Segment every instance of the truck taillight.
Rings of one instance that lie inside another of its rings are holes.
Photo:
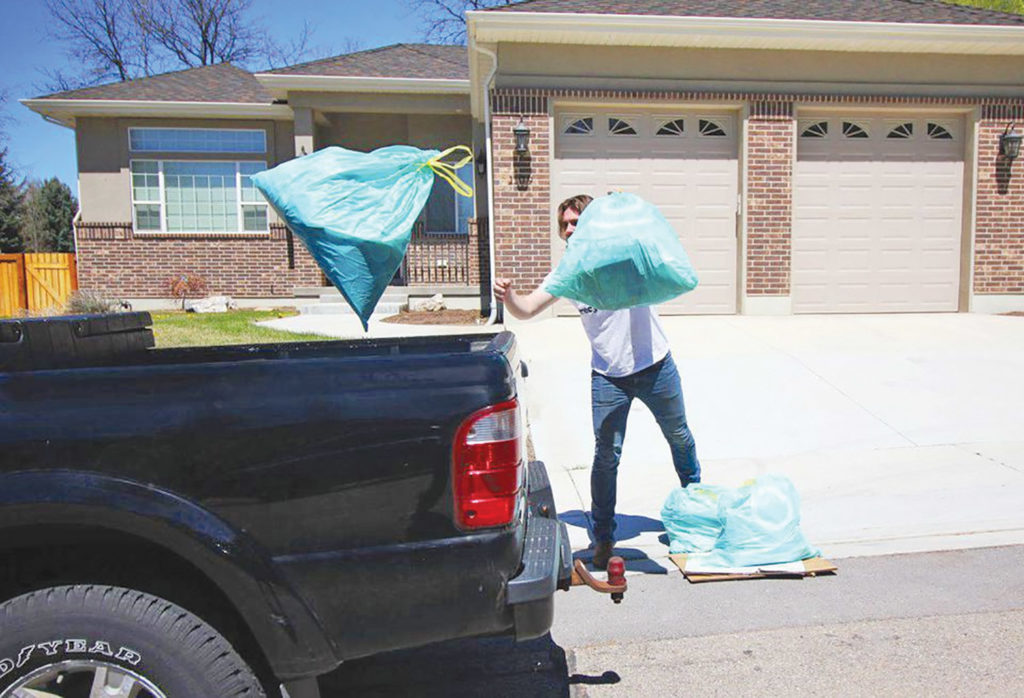
[[[470,529],[500,526],[510,524],[515,514],[517,497],[522,487],[523,457],[521,442],[522,430],[518,400],[513,400],[490,406],[472,414],[461,424],[456,432],[453,450],[453,483],[456,524],[465,529]]]

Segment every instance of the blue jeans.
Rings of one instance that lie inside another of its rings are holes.
[[[595,439],[595,452],[591,478],[592,513],[595,541],[613,541],[616,526],[614,518],[616,499],[618,469],[630,405],[634,398],[640,399],[651,411],[669,444],[674,466],[682,486],[700,481],[700,468],[693,436],[687,424],[680,378],[670,353],[663,361],[634,374],[623,377],[610,377],[592,372],[592,409]]]

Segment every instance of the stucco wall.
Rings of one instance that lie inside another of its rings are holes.
[[[330,122],[329,142],[316,143],[318,147],[326,145],[335,145],[358,150],[369,150],[389,145],[401,144],[424,148],[442,149],[454,145],[472,145],[473,132],[471,116],[465,115],[394,114],[336,113],[327,116]]]
[[[79,167],[79,189],[82,215],[81,220],[85,222],[124,222],[132,220],[129,166],[128,129],[132,127],[247,128],[264,128],[267,133],[267,154],[250,154],[231,156],[240,160],[251,159],[267,160],[270,165],[294,157],[293,129],[291,123],[256,120],[233,120],[78,118],[76,126],[76,145]],[[224,155],[190,154],[185,159],[224,159]],[[173,154],[145,153],[146,158],[174,157]]]
[[[1003,86],[1002,94],[1018,94],[1024,67],[1024,56],[970,56],[939,54],[905,54],[721,49],[501,44],[499,48],[500,71],[496,80],[499,87],[578,87],[581,79],[598,78],[606,80],[629,79],[635,90],[638,79],[647,82],[684,80],[718,84],[716,89],[749,89],[753,82],[771,82],[773,90],[781,89],[781,83],[824,83],[834,85],[834,91],[850,93],[862,92],[867,84],[882,85],[892,83],[896,93],[906,93],[907,85],[923,86],[915,92],[929,92],[928,86],[949,95],[978,93],[982,86]],[[993,94],[993,89],[983,89],[984,93]],[[650,90],[658,85],[643,85]]]

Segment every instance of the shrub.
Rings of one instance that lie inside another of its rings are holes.
[[[99,291],[89,290],[78,290],[73,293],[68,300],[65,307],[65,312],[69,314],[91,314],[117,312],[126,312],[131,310],[131,305],[125,301],[111,298]]]
[[[172,297],[181,298],[182,309],[184,309],[186,299],[191,296],[193,297],[206,294],[207,290],[207,283],[203,277],[194,273],[183,273],[173,276],[169,281],[169,285]]]

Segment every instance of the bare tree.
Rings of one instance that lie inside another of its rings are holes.
[[[112,80],[126,80],[170,70],[229,62],[245,67],[260,68],[282,65],[308,58],[311,32],[307,24],[292,41],[278,42],[252,13],[252,0],[44,0],[54,22],[53,36],[68,46],[68,54],[80,71],[47,73],[47,89],[65,90]]]
[[[421,18],[424,38],[428,41],[434,41],[445,44],[464,44],[466,40],[466,12],[513,4],[521,0],[407,0]]]
[[[146,56],[150,55],[145,45],[147,41],[137,22],[136,0],[46,0],[46,5],[55,24],[52,32],[54,37],[69,44],[68,54],[82,70],[75,76],[59,73],[50,74],[59,88],[69,88],[81,83],[89,84],[111,79],[126,80],[147,73]]]

